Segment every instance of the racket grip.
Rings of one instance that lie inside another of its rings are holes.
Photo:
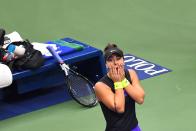
[[[63,62],[64,64],[64,62],[61,57],[60,57],[58,53],[56,53],[56,52],[52,46],[47,46],[47,48],[50,52],[56,59],[58,62],[62,64]]]

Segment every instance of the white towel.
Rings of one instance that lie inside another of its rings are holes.
[[[52,56],[52,55],[47,48],[47,46],[51,46],[55,49],[53,50],[57,50],[58,48],[56,44],[48,44],[44,43],[32,42],[31,44],[33,45],[34,49],[41,51],[42,55],[48,56]],[[57,53],[61,53],[59,52],[57,51]]]
[[[10,43],[14,42],[23,41],[23,40],[19,33],[15,31],[9,34],[7,34],[3,37],[5,37],[3,48],[5,49]]]

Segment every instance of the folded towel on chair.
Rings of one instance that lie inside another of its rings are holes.
[[[52,57],[52,55],[48,50],[46,47],[48,46],[52,46],[59,55],[63,55],[72,53],[78,51],[83,50],[84,48],[84,46],[76,43],[70,42],[68,42],[62,39],[58,39],[58,40],[49,41],[45,43],[33,42],[32,43],[35,49],[36,49],[42,52],[42,54],[46,59]]]

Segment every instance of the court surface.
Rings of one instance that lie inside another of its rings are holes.
[[[1,0],[0,17],[0,27],[5,28],[7,32],[11,32],[15,30],[19,32],[23,38],[27,38],[31,41],[46,42],[44,41],[67,37],[71,37],[83,42],[88,43],[92,46],[103,49],[107,42],[116,42],[124,51],[166,67],[173,70],[172,72],[148,79],[142,81],[142,85],[144,86],[146,93],[145,103],[141,106],[137,105],[137,115],[140,125],[144,131],[196,131],[196,103],[195,105],[196,96],[196,20],[195,9],[196,1],[190,0],[182,1],[184,0],[150,0],[146,1],[138,0],[126,0],[122,1],[116,0],[85,0],[81,1],[75,0],[61,0],[57,1],[39,0],[21,0],[13,1]],[[77,104],[73,100],[36,111],[5,120],[0,122],[0,131],[41,131],[45,130],[50,131],[103,131],[105,126],[104,119],[99,106],[90,109],[84,108]]]

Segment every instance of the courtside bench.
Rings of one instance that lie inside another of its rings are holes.
[[[65,84],[64,78],[64,74],[61,70],[55,59],[51,57],[45,61],[44,65],[38,69],[34,70],[26,70],[15,72],[13,74],[13,82],[11,86],[3,89],[4,90],[0,90],[0,98],[2,98],[7,95],[11,93],[15,92],[18,94],[22,94],[38,90],[38,89],[56,87],[59,85]],[[63,40],[67,42],[79,44],[85,47],[84,48],[84,49],[79,51],[70,53],[71,54],[60,55],[65,62],[65,63],[69,64],[70,67],[76,71],[77,71],[88,78],[94,83],[100,79],[106,72],[102,51],[79,41],[75,40],[71,38],[63,38]]]

